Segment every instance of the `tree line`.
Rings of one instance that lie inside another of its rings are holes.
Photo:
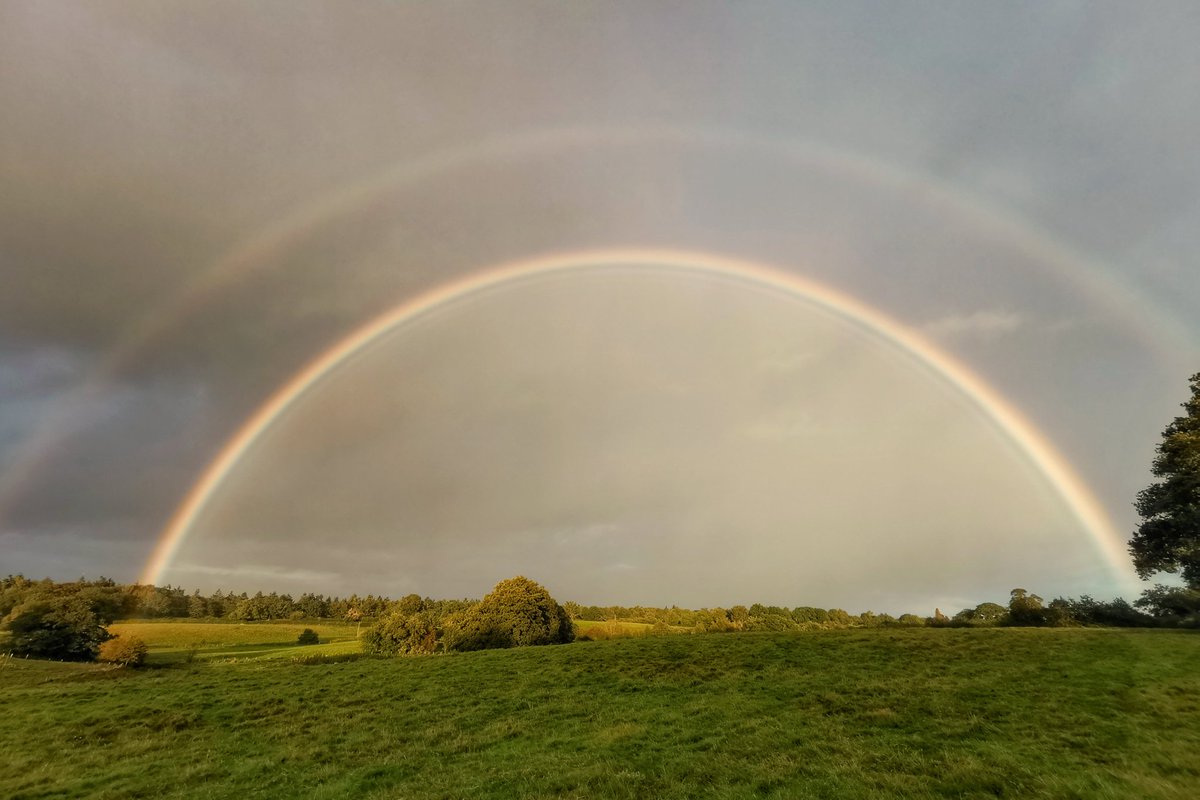
[[[379,616],[393,603],[389,598],[370,594],[365,596],[331,597],[314,593],[305,593],[294,599],[290,594],[256,592],[252,595],[218,590],[207,596],[196,590],[189,594],[182,587],[145,584],[119,584],[105,576],[92,581],[82,578],[69,582],[55,582],[48,578],[36,581],[20,575],[10,575],[0,581],[0,619],[10,613],[15,606],[33,596],[49,599],[73,597],[87,603],[104,622],[123,620],[165,618],[224,619],[243,621],[275,621],[293,619],[341,619],[354,620]]]
[[[438,600],[413,594],[396,600],[377,595],[332,597],[307,592],[295,600],[289,594],[215,592],[208,596],[171,586],[120,584],[108,578],[59,582],[10,575],[0,580],[0,617],[10,636],[3,648],[18,655],[67,660],[93,660],[110,636],[105,626],[120,620],[163,618],[223,619],[232,621],[341,620],[368,625],[363,637],[366,652],[389,655],[459,651],[573,641],[576,635],[575,621],[641,623],[649,634],[705,634],[750,631],[797,631],[852,628],[1046,626],[1200,627],[1200,587],[1154,586],[1132,604],[1120,598],[1102,602],[1091,597],[1044,599],[1023,589],[1013,589],[1006,605],[988,601],[948,616],[937,611],[933,616],[864,612],[854,615],[840,608],[788,607],[759,604],[697,609],[639,606],[558,604],[541,585],[522,577],[503,581],[481,600]]]

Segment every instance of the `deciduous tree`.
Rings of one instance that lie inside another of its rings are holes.
[[[9,646],[14,655],[72,661],[90,661],[96,658],[100,645],[111,637],[88,606],[74,598],[51,600],[36,600],[14,609],[7,622],[11,637]]]
[[[1200,372],[1190,378],[1192,397],[1182,405],[1187,413],[1177,418],[1165,428],[1152,465],[1152,474],[1160,480],[1139,492],[1135,506],[1143,520],[1128,544],[1138,575],[1146,580],[1156,572],[1179,573],[1190,587],[1200,589]]]
[[[1029,594],[1024,588],[1014,588],[1010,594],[1010,601],[1008,609],[1008,620],[1012,625],[1023,626],[1038,626],[1046,623],[1046,610],[1043,605],[1043,599],[1035,594]]]

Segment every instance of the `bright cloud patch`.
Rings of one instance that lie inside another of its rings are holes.
[[[922,329],[927,333],[936,337],[974,336],[978,337],[991,338],[1010,333],[1021,327],[1025,321],[1019,313],[1005,310],[979,310],[967,315],[950,315],[926,324]]]

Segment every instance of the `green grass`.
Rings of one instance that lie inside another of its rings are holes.
[[[837,797],[1192,798],[1200,795],[1200,635],[1177,631],[916,629],[633,638],[541,648],[390,660],[370,659],[307,665],[283,658],[227,663],[217,660],[138,671],[18,660],[0,669],[0,749],[7,763],[0,773],[0,797],[485,797],[752,798]]]

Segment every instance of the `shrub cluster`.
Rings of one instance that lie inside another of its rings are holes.
[[[499,582],[479,603],[449,604],[423,600],[415,595],[404,598],[363,636],[364,652],[382,655],[426,654],[449,651],[464,651],[564,643],[574,640],[574,629],[568,614],[541,585],[522,576]]]
[[[442,638],[443,617],[433,608],[426,608],[423,601],[417,598],[417,604],[404,604],[384,616],[363,635],[363,648],[365,652],[381,655],[409,655],[433,653],[438,651]]]
[[[117,636],[99,645],[98,660],[129,667],[137,667],[142,665],[146,658],[148,650],[146,643],[137,636]]]

